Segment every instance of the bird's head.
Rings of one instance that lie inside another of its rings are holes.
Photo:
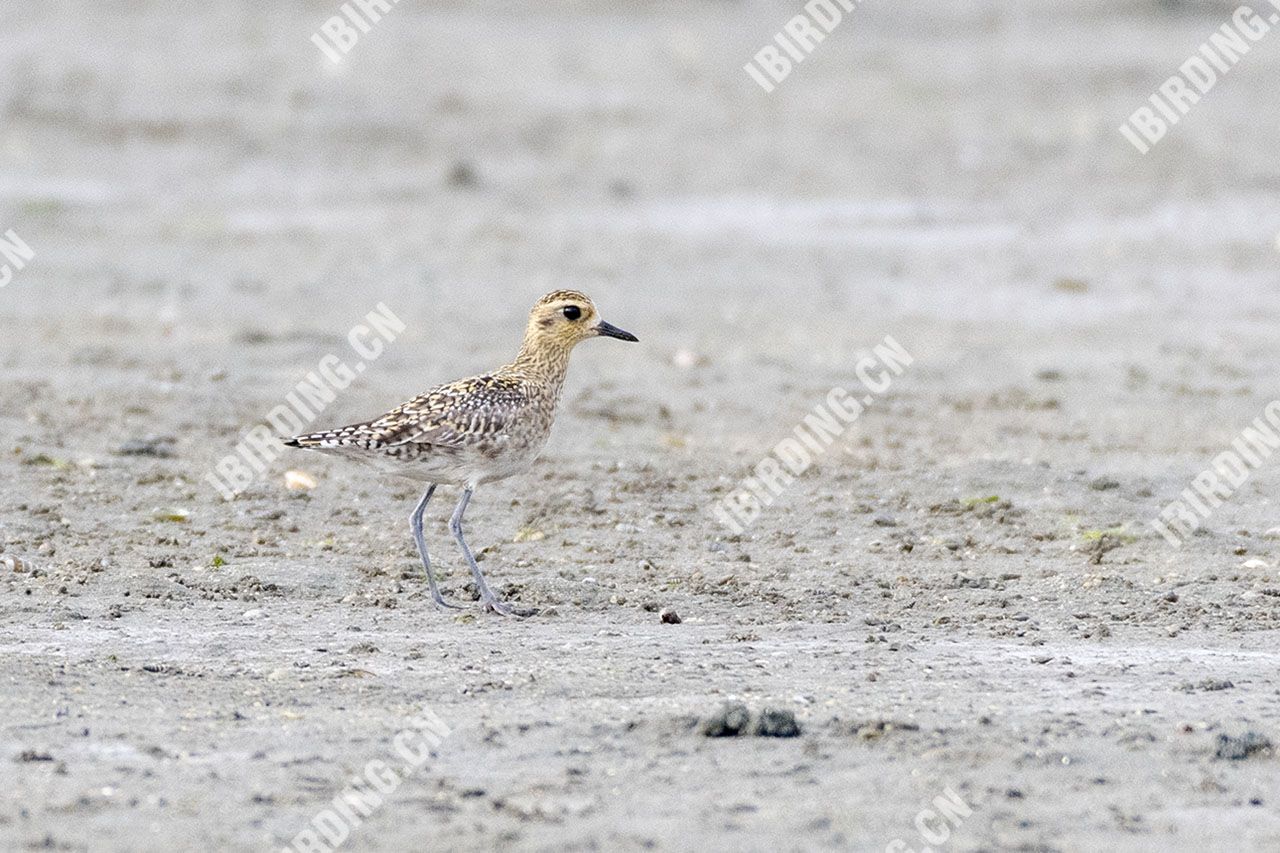
[[[568,350],[580,342],[589,338],[603,336],[633,342],[639,341],[635,336],[602,320],[590,298],[581,292],[569,290],[559,290],[547,294],[536,303],[531,311],[526,333],[526,345]]]

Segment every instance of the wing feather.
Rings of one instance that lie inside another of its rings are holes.
[[[484,375],[438,387],[406,402],[375,420],[294,438],[296,446],[321,448],[351,446],[374,449],[414,444],[448,448],[461,448],[501,438],[530,400],[517,379]]]

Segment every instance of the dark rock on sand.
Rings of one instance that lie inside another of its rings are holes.
[[[796,737],[801,734],[801,729],[793,713],[789,710],[766,708],[761,713],[755,724],[753,731],[756,736],[787,738]]]
[[[707,737],[736,737],[745,732],[750,721],[750,713],[746,705],[739,703],[728,703],[716,713],[702,721],[700,732]]]
[[[1215,757],[1219,759],[1235,761],[1243,760],[1261,752],[1274,753],[1272,740],[1257,732],[1249,731],[1239,736],[1233,736],[1222,734],[1218,735]]]
[[[144,438],[127,440],[116,451],[117,455],[128,456],[141,456],[157,458],[171,458],[176,455],[175,450],[176,439],[172,436],[148,436]]]

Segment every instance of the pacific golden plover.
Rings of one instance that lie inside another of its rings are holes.
[[[433,599],[440,607],[457,607],[445,601],[434,578],[423,534],[422,516],[438,484],[463,485],[463,494],[448,524],[469,566],[485,610],[507,615],[513,612],[491,592],[463,535],[462,518],[477,486],[527,471],[547,442],[567,370],[570,352],[577,343],[599,335],[636,343],[637,337],[600,319],[591,299],[578,291],[561,290],[544,295],[531,310],[521,350],[511,363],[492,372],[436,387],[371,421],[286,439],[285,445],[358,458],[392,473],[429,483],[410,518],[411,529],[422,560]]]

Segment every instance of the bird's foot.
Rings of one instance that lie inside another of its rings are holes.
[[[434,601],[437,608],[441,610],[459,610],[463,609],[460,605],[454,604],[447,601],[442,596],[437,593],[433,598]]]
[[[498,601],[496,597],[491,597],[482,599],[482,611],[492,613],[504,616],[520,616],[524,615],[510,606]]]

